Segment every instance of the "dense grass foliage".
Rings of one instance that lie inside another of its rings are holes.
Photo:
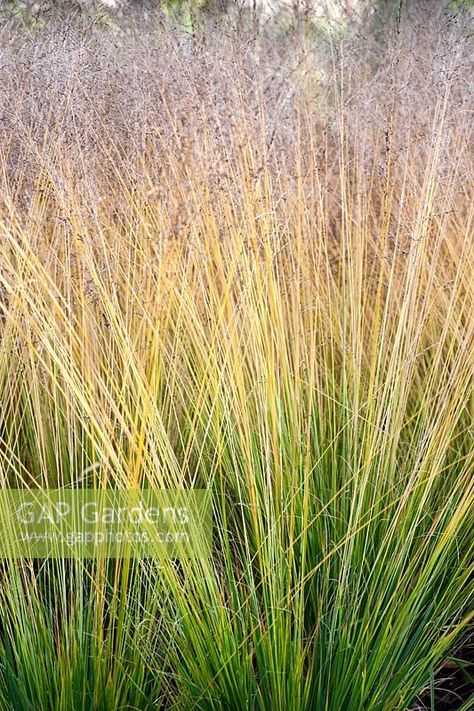
[[[474,178],[472,160],[472,43],[463,16],[406,16],[379,41],[362,32],[275,41],[264,32],[236,33],[231,27],[207,28],[202,36],[149,26],[125,35],[63,26],[32,33],[0,29],[0,399],[0,486],[205,487],[214,491],[213,558],[182,561],[1,561],[0,708],[4,711],[115,711],[119,709],[385,711],[421,708],[424,689],[434,704],[436,673],[472,627],[473,517]]]

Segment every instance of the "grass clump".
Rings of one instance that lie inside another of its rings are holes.
[[[1,29],[0,258],[0,467],[3,487],[99,486],[212,489],[214,497],[214,554],[208,561],[1,561],[0,706],[6,710],[235,709],[358,711],[420,708],[425,688],[435,697],[435,675],[472,627],[473,381],[474,309],[471,39],[463,17],[439,13],[404,15],[382,46],[361,31],[294,45],[289,40],[210,29],[201,36],[151,26],[126,35],[46,25],[39,34]]]

